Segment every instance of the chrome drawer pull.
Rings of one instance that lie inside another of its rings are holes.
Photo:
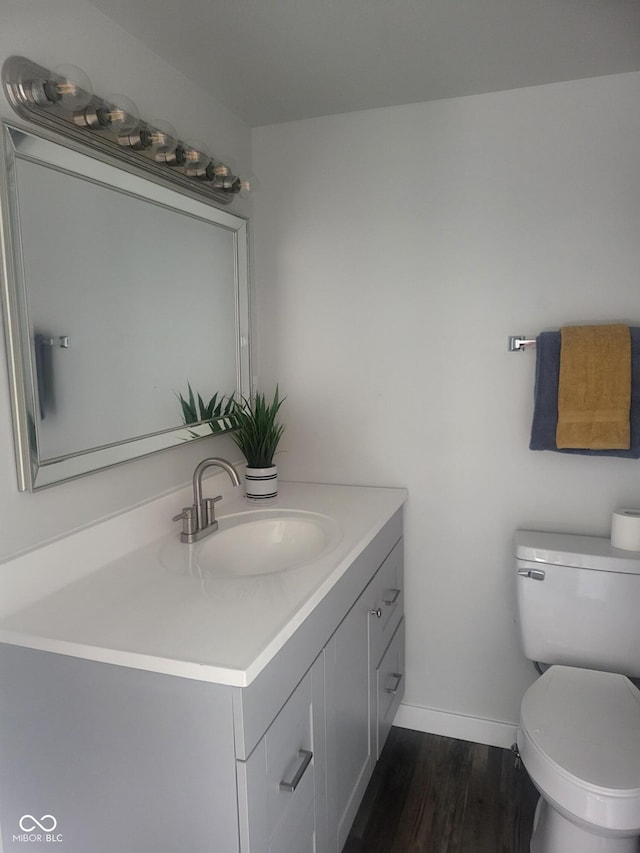
[[[385,687],[383,692],[394,695],[397,694],[400,684],[403,678],[403,675],[399,673],[391,673],[391,676],[396,679],[396,683],[393,688]]]
[[[281,781],[279,785],[280,790],[290,792],[295,791],[303,776],[313,757],[313,752],[304,749],[300,749],[298,754],[302,759],[300,765],[291,781]]]
[[[391,605],[395,604],[397,600],[401,593],[401,590],[393,588],[388,590],[386,594],[388,596],[382,600],[385,605]]]
[[[371,616],[375,616],[379,619],[382,618],[382,609],[380,607],[370,610],[370,614]]]

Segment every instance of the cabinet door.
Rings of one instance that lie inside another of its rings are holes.
[[[246,853],[326,853],[326,798],[324,722],[323,660],[321,656],[293,692],[247,761],[236,761],[240,820],[241,851]]]
[[[325,650],[326,672],[326,702],[327,716],[329,849],[333,853],[342,849],[372,772],[372,747],[370,733],[370,677],[368,620],[373,601],[371,590],[368,586],[334,634]]]
[[[276,830],[268,845],[268,853],[320,853],[321,849],[318,845],[318,840],[315,828],[315,809],[312,801],[305,810],[301,809],[292,814],[291,819],[287,821]]]

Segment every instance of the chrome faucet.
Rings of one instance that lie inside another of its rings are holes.
[[[221,467],[228,475],[235,487],[240,485],[240,479],[234,467],[224,459],[212,457],[203,460],[196,466],[193,476],[193,491],[194,501],[192,506],[184,507],[181,513],[173,517],[174,521],[183,520],[183,528],[179,539],[184,543],[191,544],[216,531],[218,527],[218,523],[215,518],[215,503],[222,499],[221,495],[211,498],[202,498],[202,480],[204,472],[211,467]]]

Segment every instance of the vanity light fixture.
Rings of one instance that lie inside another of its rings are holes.
[[[163,178],[179,184],[218,203],[228,205],[238,192],[250,189],[249,183],[232,174],[229,168],[211,157],[205,145],[199,142],[183,142],[168,122],[146,122],[140,118],[135,104],[123,94],[101,98],[94,94],[88,77],[78,68],[68,65],[49,70],[24,57],[12,56],[6,60],[2,68],[2,84],[9,103],[20,116],[77,141],[82,142]]]

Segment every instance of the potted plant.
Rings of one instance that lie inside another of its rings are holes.
[[[279,390],[277,385],[272,402],[267,402],[265,395],[258,391],[251,399],[243,398],[235,401],[232,413],[235,430],[232,434],[233,439],[247,460],[247,466],[245,472],[246,496],[250,499],[261,501],[275,498],[278,492],[277,475],[277,466],[272,462],[285,427],[277,421],[277,415],[285,398],[279,398]]]

